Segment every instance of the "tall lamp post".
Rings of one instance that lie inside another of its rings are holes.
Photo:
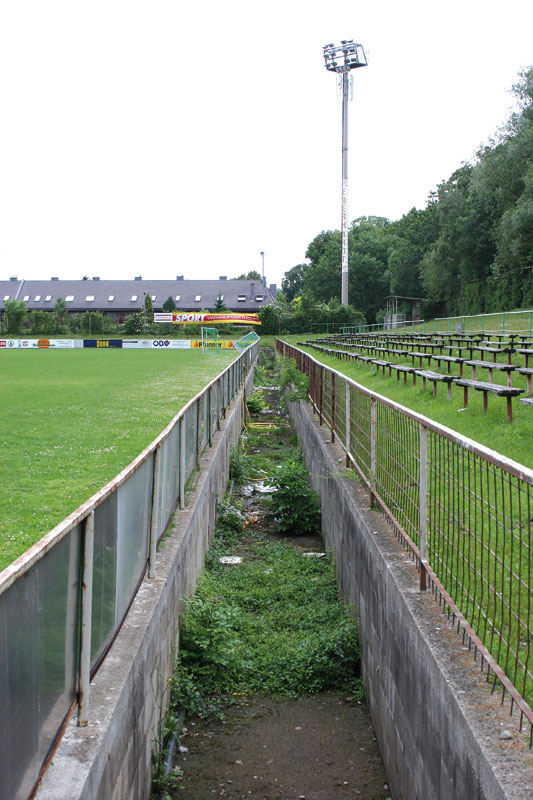
[[[323,47],[323,53],[326,69],[337,73],[340,82],[342,75],[342,197],[341,220],[341,240],[342,244],[341,255],[341,302],[344,306],[348,305],[348,164],[348,103],[352,81],[351,70],[361,67],[367,66],[366,56],[362,45],[356,43],[352,40],[342,40],[340,45],[329,44]]]

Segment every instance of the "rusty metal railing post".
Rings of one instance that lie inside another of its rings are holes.
[[[92,622],[93,557],[94,549],[94,509],[85,519],[83,525],[82,584],[81,607],[81,629],[80,662],[78,688],[78,726],[83,727],[88,725],[90,682],[90,669]]]
[[[424,592],[427,588],[427,579],[426,581],[428,559],[427,546],[427,512],[428,490],[428,460],[427,456],[428,444],[428,429],[420,423],[419,430],[419,535],[420,563],[420,590]]]
[[[160,504],[159,500],[161,480],[161,445],[157,445],[154,455],[153,480],[151,515],[149,553],[149,562],[148,577],[151,579],[155,578],[155,567],[157,548],[158,531],[160,515]]]
[[[207,407],[207,411],[206,418],[207,416],[208,434],[208,441],[209,447],[212,447],[212,387],[210,386],[207,391],[206,396]]]
[[[375,502],[376,480],[377,454],[377,445],[376,404],[376,399],[371,396],[370,403],[370,473],[370,508],[374,508]]]
[[[323,423],[323,379],[324,367],[320,365],[319,372],[319,379],[320,381],[319,392],[319,423],[321,427]]]

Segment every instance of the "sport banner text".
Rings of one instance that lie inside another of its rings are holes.
[[[170,313],[154,313],[154,322],[159,323],[186,324],[228,323],[237,324],[245,324],[260,325],[261,322],[257,314],[223,313],[168,312]]]

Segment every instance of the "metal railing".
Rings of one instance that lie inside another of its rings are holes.
[[[123,471],[0,574],[0,776],[0,797],[13,800],[30,796],[76,702],[80,726],[88,723],[90,680],[112,644],[146,572],[154,578],[156,549],[176,507],[184,508],[186,483],[238,391],[257,354],[257,343],[243,352],[233,363],[182,408],[162,433]]]
[[[299,369],[309,377],[309,398],[321,422],[330,427],[332,441],[336,440],[346,452],[346,465],[352,467],[369,489],[371,507],[378,506],[392,524],[394,531],[416,561],[422,591],[429,588],[480,663],[493,687],[501,690],[501,699],[510,698],[510,714],[518,707],[520,730],[527,719],[531,746],[533,734],[533,712],[528,704],[533,696],[533,608],[531,555],[533,527],[533,471],[437,423],[363,387],[294,346],[277,339],[277,350],[285,357],[295,359]]]

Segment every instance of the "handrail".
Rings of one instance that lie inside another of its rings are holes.
[[[345,453],[347,462],[369,489],[371,508],[377,503],[418,565],[421,590],[428,588],[478,656],[489,680],[511,699],[511,712],[518,707],[521,729],[524,719],[529,722],[530,747],[533,742],[533,712],[527,701],[533,682],[533,607],[531,573],[531,556],[533,525],[533,470],[508,458],[361,385],[297,347],[277,339],[277,349],[282,356],[295,359],[299,369],[309,377],[309,399],[322,424],[326,424]]]

